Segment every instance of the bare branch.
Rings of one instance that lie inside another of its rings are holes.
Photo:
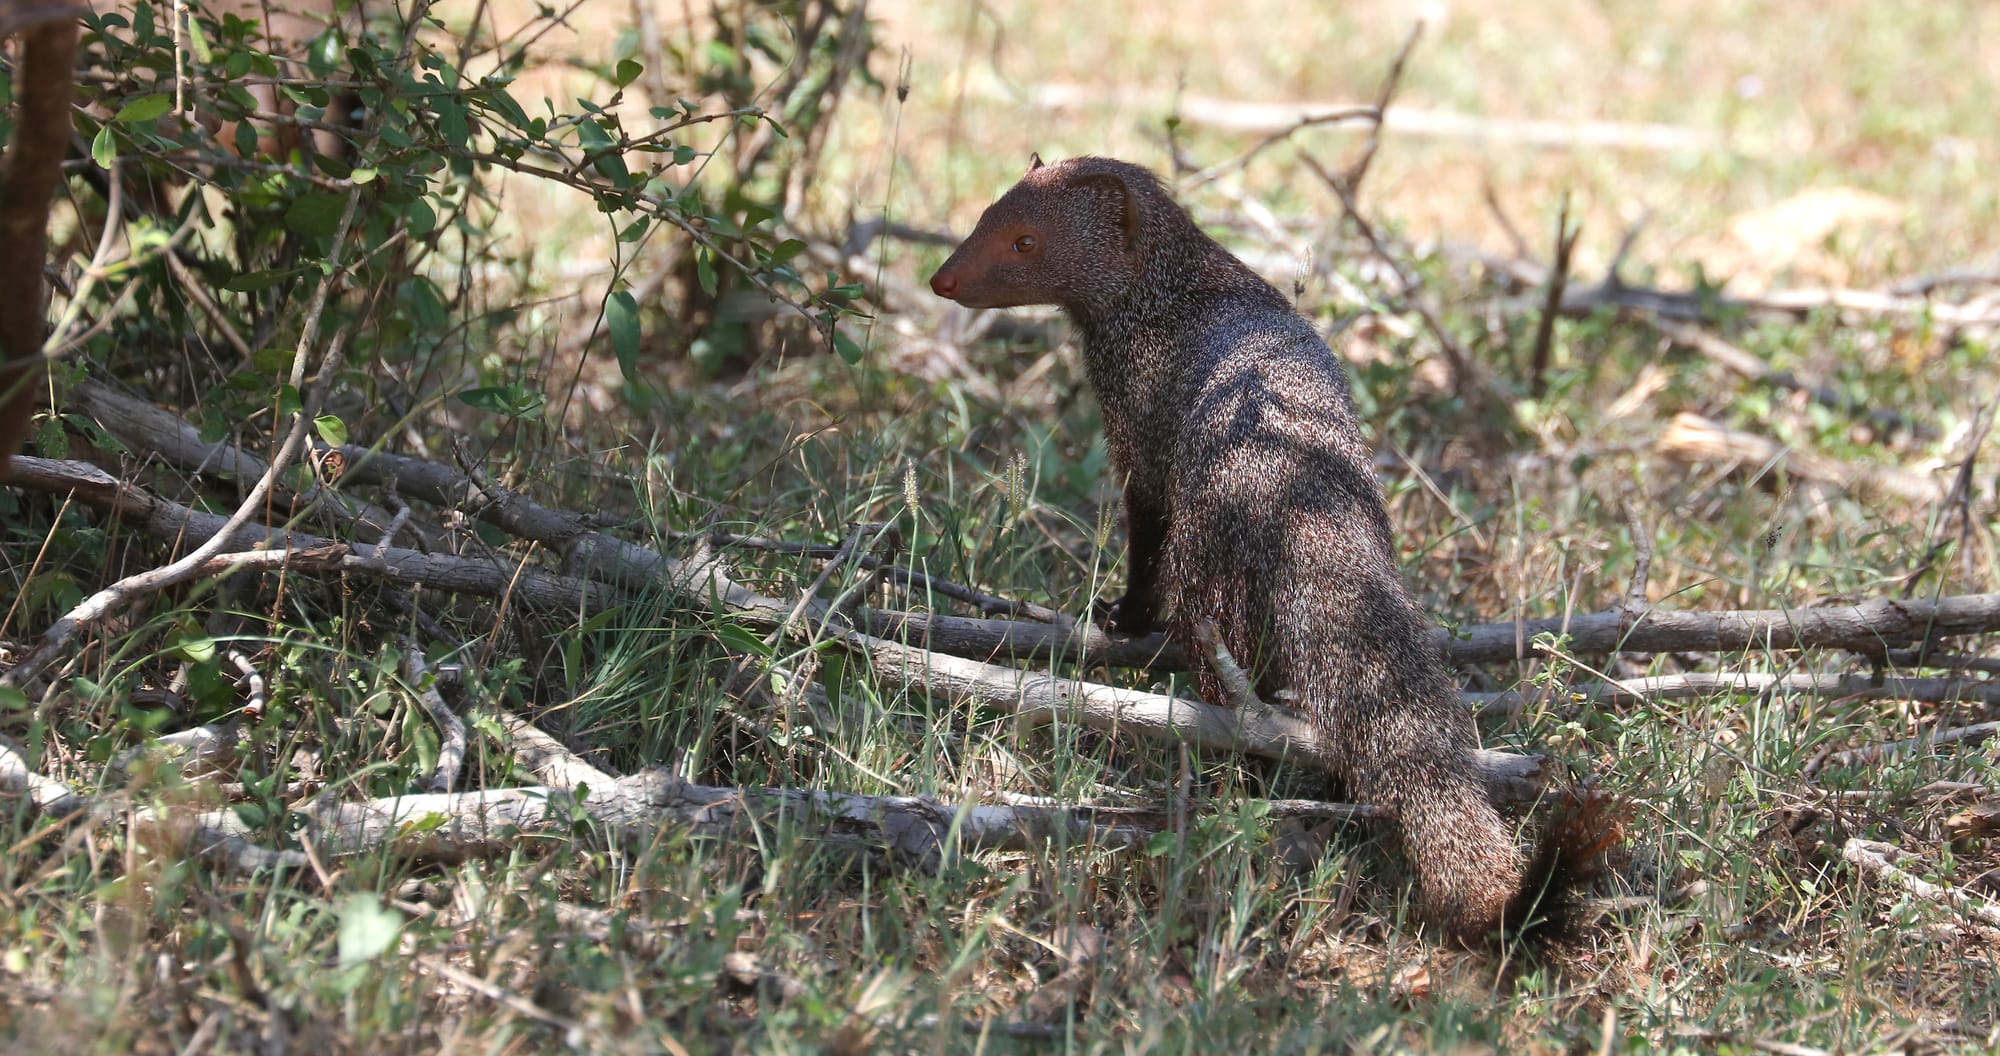
[[[1824,456],[1794,449],[1754,433],[1732,429],[1692,413],[1684,411],[1673,418],[1655,441],[1655,451],[1675,461],[1734,464],[1752,469],[1758,475],[1780,467],[1793,478],[1826,482],[1850,491],[1861,490],[1919,503],[1935,503],[1945,498],[1946,486],[1942,481],[1895,467],[1843,462]]]
[[[404,652],[404,679],[426,715],[439,727],[440,741],[437,764],[425,787],[431,792],[448,792],[456,783],[464,762],[467,746],[467,736],[464,723],[444,701],[433,679],[426,683],[429,670],[419,643],[406,636],[400,641]]]
[[[968,699],[1039,723],[1063,719],[1108,732],[1122,732],[1157,740],[1180,741],[1199,748],[1299,761],[1323,768],[1330,767],[1335,753],[1312,722],[1299,713],[1284,708],[1227,708],[1165,695],[1125,689],[933,653],[857,632],[836,640],[869,657],[882,677],[949,699]],[[1476,753],[1475,763],[1496,801],[1519,802],[1537,795],[1542,777],[1541,757],[1483,750]]]
[[[1191,174],[1181,183],[1182,192],[1196,189],[1230,173],[1244,168],[1259,154],[1305,129],[1330,124],[1364,120],[1369,122],[1372,127],[1379,127],[1381,111],[1377,107],[1365,106],[1352,106],[1302,116],[1292,124],[1263,138],[1241,154]]]
[[[1853,399],[1824,384],[1799,377],[1792,372],[1774,369],[1762,359],[1719,336],[1696,325],[1649,313],[1626,311],[1625,316],[1642,320],[1674,343],[1694,351],[1727,370],[1747,379],[1778,389],[1802,393],[1815,402],[1847,414],[1866,418],[1879,428],[1891,432],[1904,432],[1919,438],[1934,438],[1938,432],[1934,425],[1891,408],[1877,406]]]
[[[1361,185],[1379,148],[1383,127],[1389,117],[1390,105],[1399,89],[1407,63],[1423,34],[1425,23],[1420,18],[1414,24],[1391,64],[1390,68],[1379,88],[1374,105],[1374,120],[1371,125],[1367,142],[1359,158],[1340,176],[1348,197],[1358,198]]]
[[[1566,192],[1562,197],[1557,220],[1557,232],[1553,252],[1553,266],[1549,273],[1543,309],[1538,319],[1529,372],[1530,393],[1539,399],[1546,391],[1546,372],[1551,358],[1554,328],[1569,274],[1573,250],[1581,232],[1581,224],[1573,228],[1569,225],[1571,196]]]
[[[1986,722],[1967,726],[1942,729],[1915,737],[1863,746],[1825,756],[1824,764],[1844,766],[1875,762],[1907,752],[1918,751],[1929,752],[1946,745],[1975,744],[1988,739],[2000,732],[2000,722]],[[1816,760],[1806,768],[1810,774],[1822,769],[1822,761]]]
[[[1698,672],[1582,683],[1558,690],[1519,688],[1497,692],[1461,694],[1464,702],[1478,712],[1497,711],[1510,713],[1543,700],[1554,699],[1578,703],[1652,701],[1699,698],[1724,693],[1754,694],[1763,697],[1779,694],[1846,700],[1907,700],[1933,703],[1976,702],[2000,708],[2000,682],[1971,679],[1852,675],[1826,673]]]
[[[1842,857],[1870,877],[1895,887],[1915,899],[1945,904],[1987,926],[2000,927],[2000,909],[1955,887],[1937,885],[1913,876],[1892,863],[1904,854],[1901,849],[1891,844],[1851,837],[1844,846]]]

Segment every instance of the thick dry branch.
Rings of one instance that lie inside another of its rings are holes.
[[[694,784],[662,769],[594,785],[581,799],[568,789],[541,787],[389,797],[366,802],[322,805],[302,810],[305,835],[319,852],[347,856],[387,849],[428,859],[455,860],[509,852],[531,838],[568,839],[576,819],[587,818],[619,836],[648,836],[665,827],[728,840],[777,825],[792,825],[809,838],[851,851],[885,854],[893,862],[929,869],[947,855],[978,850],[1034,850],[1053,844],[1122,848],[1136,846],[1173,823],[1175,812],[1158,808],[1095,807],[1084,805],[990,805],[948,802],[929,796],[888,796],[796,789],[719,787]],[[1270,801],[1269,816],[1370,820],[1379,812],[1357,805],[1303,801]],[[193,830],[213,841],[246,839],[254,833],[233,810],[215,810],[192,819]]]
[[[2000,593],[1934,599],[1871,599],[1859,603],[1779,610],[1676,611],[1653,608],[1639,612],[1619,611],[1464,626],[1455,634],[1439,628],[1432,633],[1448,660],[1461,664],[1505,662],[1534,655],[1528,644],[1541,634],[1563,635],[1572,654],[1775,651],[1821,648],[1842,649],[1872,656],[1934,638],[2000,632]],[[1185,659],[1160,635],[1115,640],[1093,626],[1068,628],[1029,622],[876,611],[862,615],[869,633],[959,656],[986,659],[1078,658],[1113,666],[1149,666],[1164,670],[1185,669]]]
[[[1573,653],[1776,650],[1839,648],[1872,655],[1939,637],[2000,631],[2000,595],[1966,595],[1929,601],[1880,599],[1849,605],[1780,610],[1693,612],[1650,609],[1466,626],[1455,637],[1442,630],[1433,632],[1448,659],[1460,664],[1517,660],[1521,645],[1542,634],[1564,634]],[[546,545],[593,578],[628,587],[660,583],[696,604],[714,604],[763,626],[775,626],[792,607],[734,584],[711,553],[679,559],[597,532],[579,515],[552,509],[505,489],[483,484],[454,469],[429,461],[345,446],[348,484],[395,482],[400,494],[467,511],[515,536]],[[1184,661],[1162,636],[1115,640],[1092,625],[1014,621],[876,610],[857,615],[858,630],[954,655],[984,660],[1078,658],[1113,666],[1179,669]],[[566,604],[574,604],[574,580],[563,579]],[[819,619],[824,608],[808,605],[808,614]],[[610,599],[594,596],[592,609]]]
[[[1860,322],[1883,318],[1909,320],[1929,319],[1948,328],[2000,327],[2000,307],[1979,298],[1960,304],[1933,299],[1923,293],[1893,290],[1886,292],[1837,288],[1805,288],[1736,295],[1697,290],[1677,291],[1626,283],[1614,266],[1604,279],[1593,284],[1571,284],[1561,301],[1561,312],[1568,317],[1584,317],[1606,307],[1682,323],[1711,322],[1718,316],[1733,314],[1800,318],[1817,311],[1834,311],[1847,321]],[[1522,287],[1539,287],[1546,279],[1544,267],[1531,260],[1499,257],[1476,250],[1460,251]]]
[[[1873,406],[1852,398],[1827,385],[1802,378],[1789,371],[1775,369],[1762,359],[1715,334],[1693,324],[1641,313],[1641,318],[1675,344],[1694,350],[1712,362],[1746,379],[1781,390],[1802,393],[1814,402],[1851,416],[1863,417],[1885,431],[1902,431],[1921,438],[1935,438],[1937,427],[1892,408]]]
[[[1975,744],[2000,734],[2000,720],[1967,726],[1942,729],[1914,737],[1888,742],[1872,744],[1831,754],[1824,759],[1827,765],[1846,766],[1877,761],[1911,751],[1932,751],[1940,747],[1957,744]],[[1816,762],[1807,769],[1816,772],[1822,767]]]
[[[234,553],[221,560],[205,560],[196,566],[203,574],[218,574],[237,567],[294,567],[368,574],[388,580],[489,597],[507,594],[542,607],[597,611],[616,603],[616,593],[601,585],[537,569],[517,569],[512,563],[395,548],[364,556],[345,543],[302,532],[245,524],[230,534],[229,545],[240,548],[266,546],[290,548]],[[211,539],[228,519],[164,500],[86,463],[25,458],[15,459],[0,475],[0,484],[68,494],[81,504],[114,516],[161,540]]]
[[[568,790],[544,787],[404,796],[306,809],[304,833],[321,852],[344,856],[387,848],[425,858],[452,860],[506,852],[521,845],[524,837],[567,839],[579,815],[621,834],[649,834],[666,826],[724,838],[744,835],[750,825],[792,824],[827,844],[865,852],[886,852],[891,859],[927,868],[946,853],[981,848],[1025,850],[1053,842],[1122,847],[1140,843],[1150,831],[1128,823],[1098,824],[1089,809],[947,804],[929,797],[879,796],[793,789],[714,787],[694,784],[664,771],[650,771],[595,787],[580,801]],[[202,815],[197,822],[206,831],[240,838],[253,835],[233,810],[217,810]]]
[[[1680,674],[1621,679],[1616,682],[1593,681],[1570,686],[1554,694],[1560,698],[1579,701],[1659,701],[1708,697],[1723,692],[1796,695],[1837,699],[1892,699],[1939,703],[1971,701],[2000,707],[2000,682],[1977,679],[1852,675],[1827,673],[1693,672]],[[1488,693],[1465,693],[1465,702],[1476,710],[1510,712],[1551,696],[1550,691],[1528,688]]]
[[[929,652],[868,635],[850,633],[837,641],[870,657],[878,674],[935,695],[998,708],[1035,722],[1075,721],[1096,730],[1127,733],[1158,740],[1179,740],[1199,748],[1302,761],[1327,769],[1335,756],[1315,726],[1301,714],[1281,708],[1225,708],[1165,695],[1114,687]],[[1542,758],[1481,749],[1474,760],[1496,802],[1520,802],[1538,795],[1543,777]]]
[[[74,409],[91,416],[98,424],[136,450],[148,452],[187,472],[218,475],[247,485],[267,475],[268,463],[262,458],[228,442],[203,440],[196,426],[177,415],[146,400],[134,397],[94,380],[85,379],[68,388],[67,398]],[[277,508],[294,508],[299,502],[324,503],[335,522],[354,524],[358,532],[388,534],[399,524],[397,515],[382,506],[357,499],[334,488],[315,487],[305,496],[295,496],[287,489],[274,486],[272,503]],[[442,535],[427,526],[417,525],[414,530],[435,549]]]
[[[1934,503],[1944,498],[1947,488],[1943,481],[1896,467],[1843,462],[1791,448],[1762,436],[1729,428],[1692,413],[1682,412],[1673,418],[1655,442],[1655,450],[1668,459],[1686,463],[1725,463],[1748,467],[1760,474],[1779,467],[1795,478],[1824,482],[1850,491],[1859,490],[1919,503]]]
[[[610,787],[617,779],[582,759],[555,738],[520,716],[496,709],[484,709],[478,713],[496,721],[507,735],[514,758],[545,785],[566,791],[573,790],[580,785],[593,789]]]
[[[129,773],[143,761],[152,760],[170,766],[186,778],[202,778],[224,773],[236,763],[244,735],[242,727],[234,722],[197,726],[163,735],[126,749],[112,759],[109,769],[114,774]]]
[[[1994,927],[2000,927],[2000,908],[1970,895],[1956,887],[1938,885],[1912,875],[1893,864],[1895,859],[1903,855],[1901,849],[1891,844],[1851,837],[1843,847],[1843,858],[1873,879],[1893,886],[1915,899],[1948,905],[1976,921]]]
[[[1639,311],[1682,322],[1702,322],[1727,312],[1800,318],[1817,311],[1832,311],[1856,323],[1885,318],[1914,320],[1927,318],[1947,327],[2000,327],[2000,310],[1976,304],[1961,305],[1927,298],[1843,289],[1802,289],[1774,291],[1756,295],[1717,295],[1696,291],[1681,292],[1629,285],[1614,276],[1598,284],[1572,289],[1562,299],[1562,313],[1571,316],[1587,316],[1604,307]],[[1524,274],[1511,267],[1509,273]]]
[[[94,812],[92,799],[32,770],[9,740],[0,736],[0,794],[28,796],[29,802],[45,817],[61,822],[116,823],[123,820],[124,812],[97,804]],[[239,834],[213,829],[201,821],[176,821],[162,827],[156,819],[143,811],[133,816],[149,829],[163,833],[175,847],[190,847],[211,860],[243,872],[280,866],[302,867],[306,860],[296,852],[272,851],[256,845]]]
[[[80,812],[88,806],[88,801],[63,783],[44,776],[33,770],[10,740],[0,736],[0,791],[12,795],[26,795],[37,809],[51,817],[64,818]]]
[[[1462,664],[1501,662],[1523,658],[1524,645],[1543,633],[1565,635],[1571,653],[1842,649],[1873,656],[1930,639],[2000,631],[2000,593],[1925,600],[1872,599],[1861,603],[1784,610],[1674,611],[1653,608],[1465,626],[1454,635],[1441,629],[1432,633],[1449,660]],[[443,504],[471,506],[473,514],[519,537],[545,543],[597,579],[630,587],[661,584],[687,601],[744,618],[754,625],[774,628],[792,607],[735,584],[712,552],[678,559],[595,531],[580,516],[551,509],[503,489],[480,485],[454,470],[421,460],[345,448],[351,480],[395,479],[402,493]],[[957,656],[985,660],[1044,660],[1059,657],[1123,667],[1182,668],[1183,660],[1161,635],[1115,640],[1096,627],[864,609],[854,623],[869,634]],[[452,590],[495,597],[511,581],[520,596],[540,604],[596,611],[617,601],[616,593],[595,583],[530,568],[515,581],[511,565],[390,548],[379,560],[343,551],[336,567]],[[0,483],[75,494],[80,501],[135,523],[161,538],[200,537],[220,526],[222,519],[155,498],[88,465],[23,458],[0,478]],[[274,533],[251,525],[238,533],[237,546],[256,545]],[[296,548],[334,546],[331,540],[295,532],[286,536]],[[823,604],[806,610],[815,620],[825,615]]]

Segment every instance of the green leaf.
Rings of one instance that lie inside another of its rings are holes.
[[[213,53],[199,19],[189,18],[187,22],[189,33],[189,46],[197,61],[203,64],[213,63]]]
[[[685,145],[676,145],[672,151],[676,165],[685,165],[694,161],[699,153],[692,147]]]
[[[480,387],[466,390],[458,394],[458,399],[469,406],[515,419],[537,417],[547,401],[540,392],[530,390],[517,383],[507,385]]]
[[[860,298],[866,291],[862,283],[852,283],[832,285],[822,293],[822,299],[830,303],[845,303]]]
[[[607,300],[605,307],[606,324],[610,334],[611,342],[623,376],[630,380],[637,380],[637,361],[640,345],[640,330],[636,300],[629,291],[615,291]]]
[[[768,657],[774,655],[774,649],[763,638],[746,627],[736,623],[723,623],[716,630],[716,634],[726,649],[746,655]]]
[[[210,663],[216,658],[217,646],[214,639],[197,632],[178,638],[173,642],[174,651],[184,660],[196,664]]]
[[[629,187],[633,183],[631,174],[622,155],[618,150],[618,141],[613,139],[610,131],[597,122],[587,121],[577,125],[579,142],[588,154],[593,156],[592,166],[599,174],[620,187]]]
[[[864,349],[836,327],[833,336],[835,350],[844,361],[850,365],[857,365],[864,356]]]
[[[636,61],[628,58],[620,61],[617,65],[613,81],[617,87],[622,88],[628,85],[643,73],[644,69],[643,65]]]
[[[338,963],[344,967],[373,960],[392,946],[398,937],[404,918],[399,911],[382,906],[375,895],[357,893],[343,900],[339,913],[340,921],[337,937]]]
[[[330,446],[338,447],[347,444],[349,434],[344,422],[336,415],[321,415],[315,419],[315,426],[322,440]]]
[[[457,99],[439,98],[434,101],[439,130],[450,144],[464,150],[470,141],[470,124],[464,107]]]
[[[1174,852],[1179,842],[1177,834],[1171,831],[1161,831],[1148,838],[1145,847],[1147,856],[1158,858],[1166,856]]]
[[[317,191],[304,194],[293,201],[286,211],[284,221],[286,228],[296,233],[309,236],[330,236],[336,233],[345,205],[345,196],[330,192]]]
[[[68,436],[58,418],[52,416],[42,420],[35,441],[35,447],[42,457],[58,460],[68,459],[69,455],[69,447]]]
[[[436,285],[428,278],[423,276],[415,276],[406,284],[404,303],[416,323],[428,331],[442,331],[448,327],[449,319],[447,308]]]
[[[378,177],[378,171],[374,168],[363,167],[355,169],[350,173],[349,178],[354,183],[358,185],[365,185],[373,182]]]
[[[697,278],[702,289],[708,296],[715,297],[718,287],[718,279],[715,271],[713,251],[704,247],[696,250]]]
[[[430,233],[437,227],[437,216],[424,198],[418,197],[405,207],[404,212],[410,234],[419,237]]]
[[[111,130],[111,124],[102,125],[93,140],[91,154],[93,161],[102,169],[109,171],[116,159],[117,154],[115,142]]]
[[[24,711],[31,709],[31,704],[24,690],[15,687],[0,685],[0,711]]]
[[[244,293],[255,292],[270,288],[299,275],[302,269],[293,268],[256,271],[233,276],[224,282],[223,288],[231,292]],[[289,359],[285,365],[289,366]]]
[[[126,102],[114,116],[113,122],[123,124],[131,124],[156,120],[173,108],[173,97],[165,92],[136,97]]]
[[[771,250],[769,256],[771,261],[775,263],[782,263],[790,260],[806,250],[808,246],[804,241],[796,239],[787,239]]]

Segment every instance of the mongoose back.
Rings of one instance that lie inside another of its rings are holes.
[[[1087,375],[1098,396],[1114,466],[1124,474],[1129,553],[1128,592],[1110,610],[1114,628],[1137,634],[1162,617],[1169,637],[1196,659],[1195,628],[1207,620],[1268,701],[1285,690],[1326,734],[1351,793],[1394,812],[1417,871],[1421,910],[1459,940],[1476,944],[1518,927],[1541,890],[1523,890],[1523,858],[1472,765],[1476,734],[1397,566],[1389,519],[1341,363],[1283,295],[1198,228],[1147,169],[1088,156],[1046,166],[1036,157],[1024,178],[985,211],[974,230],[930,280],[934,293],[973,308],[1058,304],[1080,331]],[[1218,683],[1194,661],[1203,697],[1222,703]]]

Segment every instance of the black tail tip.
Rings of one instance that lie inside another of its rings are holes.
[[[1535,950],[1574,937],[1583,923],[1584,891],[1603,870],[1605,853],[1621,842],[1627,811],[1624,803],[1605,793],[1589,790],[1564,796],[1545,825],[1524,873],[1522,885],[1506,907],[1497,938],[1505,944]]]

